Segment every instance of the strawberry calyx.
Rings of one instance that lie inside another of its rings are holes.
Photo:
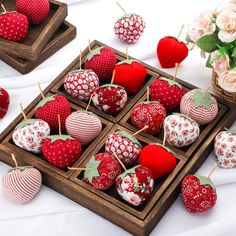
[[[129,64],[129,65],[133,63],[134,62],[141,63],[139,61],[131,59],[128,59],[124,60],[120,62],[119,62],[115,65],[119,66],[117,65]]]
[[[28,120],[24,120],[15,127],[18,129],[20,129],[25,127],[25,126],[34,124],[36,121],[39,121],[39,119],[26,119]]]
[[[228,129],[225,127],[224,129],[230,133],[232,135],[236,135],[236,130],[232,130]]]
[[[90,111],[83,110],[79,110],[72,113],[85,113],[89,115],[94,116],[98,118],[98,116],[92,112]]]
[[[173,151],[162,144],[156,143],[151,143],[148,145],[154,145],[159,146],[163,148],[174,155],[176,154],[173,152]]]
[[[70,140],[74,140],[74,138],[68,135],[51,135],[46,138],[51,140],[50,141],[51,144],[59,140],[64,141]]]
[[[158,101],[143,101],[138,104],[149,104],[156,103],[160,104],[160,102]]]
[[[206,109],[210,109],[211,105],[215,102],[211,99],[211,95],[208,92],[200,90],[196,90],[192,96],[191,95],[191,99],[193,99],[195,103],[195,107],[199,107],[202,106],[206,108]]]
[[[0,12],[0,16],[5,14],[12,13],[17,13],[17,11],[7,11],[5,12]]]
[[[207,185],[211,187],[214,191],[216,191],[216,187],[215,186],[211,180],[210,178],[205,177],[198,174],[193,175],[198,179],[201,185]]]
[[[172,113],[173,115],[177,115],[185,118],[194,123],[198,126],[199,126],[197,122],[187,115],[180,113]]]
[[[101,50],[106,47],[104,46],[100,46],[102,47],[98,47],[90,51],[87,56],[85,60],[86,61],[90,61],[94,56],[99,55],[101,54]]]
[[[133,13],[127,13],[129,14],[125,14],[118,19],[117,21],[119,21],[124,18],[131,18],[133,16],[139,16],[137,14]]]
[[[176,86],[180,88],[181,89],[182,89],[182,85],[175,81],[176,80],[169,79],[165,77],[161,77],[157,79],[165,81],[169,84],[170,88],[171,87],[175,85]]]
[[[136,173],[135,169],[141,166],[142,165],[139,165],[135,166],[132,168],[125,171],[116,178],[119,178],[124,179],[126,175],[131,174],[136,174]]]
[[[84,179],[88,179],[91,184],[94,177],[96,177],[100,176],[99,171],[98,173],[98,168],[101,162],[101,160],[95,160],[95,156],[92,156],[86,166],[86,169],[84,173]]]
[[[103,85],[102,85],[98,88],[110,88],[108,87],[119,88],[123,89],[125,88],[119,85],[113,84],[105,84]]]
[[[26,169],[31,168],[35,168],[32,166],[20,166],[12,168],[7,172],[9,173],[13,171],[24,171]]]
[[[37,105],[36,110],[41,107],[42,107],[48,103],[49,102],[57,100],[54,98],[58,95],[52,95],[54,96],[47,97],[44,99]]]
[[[132,135],[124,131],[116,131],[116,133],[118,133],[121,137],[129,139],[129,140],[135,144],[139,145],[141,148],[142,146],[138,140]]]

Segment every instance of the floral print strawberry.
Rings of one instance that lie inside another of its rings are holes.
[[[5,116],[8,110],[9,105],[10,101],[10,98],[8,92],[4,89],[0,87],[0,121]]]
[[[116,188],[118,193],[123,199],[129,203],[134,206],[138,206],[142,204],[150,198],[154,187],[154,181],[152,172],[147,168],[141,165],[139,165],[127,170],[117,177],[116,182]]]
[[[214,150],[219,166],[225,168],[232,168],[236,167],[236,131],[227,130],[225,131],[221,131],[215,138],[214,146]]]
[[[166,139],[169,144],[176,147],[182,147],[187,146],[194,142],[199,135],[200,131],[199,126],[194,120],[187,116],[179,113],[174,113],[174,114],[167,116],[165,120],[164,119],[164,124],[163,126],[166,133]]]
[[[127,94],[123,87],[113,84],[106,84],[99,87],[93,92],[92,97],[92,101],[94,105],[95,106],[100,110],[110,115],[114,116],[118,114],[125,106],[127,102]]]
[[[86,166],[86,169],[84,173],[84,178],[87,183],[93,187],[100,190],[104,190],[107,189],[112,186],[115,181],[117,177],[121,172],[121,169],[119,164],[117,160],[108,153],[104,152],[105,153],[99,153],[92,157],[89,161]]]
[[[126,166],[128,166],[136,161],[138,158],[142,148],[142,146],[138,140],[132,135],[124,131],[117,131],[115,132],[110,134],[107,139],[105,143],[105,151],[109,153],[111,156],[115,152],[118,157],[125,165]]]

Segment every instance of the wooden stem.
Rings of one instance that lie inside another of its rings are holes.
[[[184,28],[184,23],[181,27],[181,28],[177,37],[178,40]]]
[[[128,49],[128,47],[126,47],[126,59],[129,60]]]
[[[114,70],[113,69],[112,79],[111,80],[111,84],[115,83],[114,82],[115,75],[116,71]]]
[[[150,93],[150,89],[148,85],[147,87],[147,102],[149,102]]]
[[[179,64],[177,63],[175,63],[175,68],[174,81],[176,81],[177,74],[178,72]]]
[[[84,168],[80,167],[82,168],[78,167],[68,167],[69,170],[91,170],[91,168]]]
[[[14,161],[16,168],[18,168],[18,164],[16,160],[15,156],[12,152],[11,156],[13,161]]]
[[[148,128],[150,127],[147,125],[146,124],[143,128],[132,134],[132,136],[136,136],[137,135]]]
[[[59,129],[58,127],[59,133],[59,135],[63,134],[61,132],[61,124],[60,115],[58,113],[58,123]]]
[[[7,12],[6,9],[2,3],[1,6],[4,11],[5,14]]]
[[[89,101],[87,105],[86,110],[87,111],[91,103],[92,97],[92,96],[91,94]]]
[[[88,47],[90,52],[91,52],[90,41],[89,39],[88,41]]]
[[[45,99],[45,97],[42,90],[40,83],[39,82],[37,83],[40,91],[40,93],[43,99]]]
[[[119,158],[115,152],[113,152],[113,154],[122,167],[126,172],[127,170],[125,166],[121,160]]]
[[[82,50],[80,50],[80,63],[79,61],[80,71],[82,68]]]
[[[123,7],[121,6],[119,2],[116,2],[116,3],[119,7],[125,14],[126,16],[127,13]]]
[[[164,129],[163,142],[163,146],[165,146],[166,140],[166,131],[164,127]]]
[[[213,163],[215,164],[213,165],[211,170],[207,177],[209,180],[210,178],[210,177],[217,167],[219,165],[217,163]]]
[[[20,104],[21,112],[24,118],[24,120],[27,120],[27,118],[24,112],[23,107],[21,102]]]

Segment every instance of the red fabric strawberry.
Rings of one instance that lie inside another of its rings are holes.
[[[173,37],[169,36],[171,37],[165,37],[160,40],[157,46],[157,56],[162,67],[165,68],[174,68],[176,63],[180,64],[188,55],[188,49],[185,43],[178,40],[177,38]]]
[[[111,79],[112,78],[112,74],[117,61],[116,55],[112,49],[108,47],[102,46],[103,47],[98,47],[90,52],[89,53],[86,58],[85,61],[84,68],[93,70],[97,75],[100,81],[107,81]]]
[[[89,162],[87,163],[86,168],[88,168],[84,173],[84,178],[86,182],[95,188],[100,190],[104,190],[107,189],[112,186],[112,185],[115,181],[118,175],[120,174],[121,170],[120,166],[117,160],[111,156],[107,153],[99,153],[91,158]]]
[[[130,134],[124,131],[117,131],[109,135],[105,143],[105,151],[112,155],[115,152],[120,160],[127,166],[131,164],[137,160],[141,151],[142,146],[136,138]]]
[[[165,147],[159,144],[149,144],[143,148],[140,154],[140,164],[148,168],[153,172],[154,178],[159,178],[173,171],[176,165],[176,159],[172,151]]]
[[[131,115],[131,120],[134,126],[135,125],[138,129],[141,129],[146,125],[150,126],[143,132],[151,133],[149,134],[155,134],[159,132],[162,126],[164,120],[166,116],[166,111],[164,106],[160,103],[156,101],[152,101],[148,102],[143,102],[136,104],[132,110]]]
[[[216,188],[215,187],[212,181],[206,177],[201,176],[197,174],[193,175],[190,175],[186,176],[182,182],[181,189],[183,202],[189,212],[193,213],[202,212],[206,211],[210,209],[215,205],[217,198]]]
[[[107,84],[102,86],[101,86],[94,91],[92,95],[92,100],[94,105],[100,110],[106,113],[114,116],[118,114],[124,107],[126,105],[127,99],[127,94],[125,90],[120,86],[112,84]]]
[[[13,41],[17,41],[15,42],[21,41],[25,38],[28,32],[28,30],[29,24],[28,19],[25,15],[15,12],[7,12],[0,14],[0,37]]]
[[[23,14],[27,16],[29,20],[29,22],[36,25],[42,23],[48,15],[50,10],[50,4],[48,0],[17,0],[16,3],[16,9],[18,12]]]
[[[4,89],[0,87],[0,119],[2,119],[6,114],[7,113],[10,101],[10,98],[8,92]]]
[[[132,60],[125,60],[121,62],[117,64],[116,63],[115,69],[114,69],[116,73],[114,79],[114,83],[119,85],[125,88],[126,92],[132,94],[137,93],[140,88],[143,84],[145,80],[147,73],[147,71],[143,64],[139,63],[138,61]]]
[[[151,100],[154,101],[158,101],[162,104],[163,104],[167,111],[179,110],[180,106],[180,102],[186,91],[179,83],[173,80],[164,77],[160,77],[154,81],[153,82],[150,88],[150,92]]]
[[[68,135],[51,135],[46,138],[42,143],[42,152],[45,157],[49,163],[53,164],[55,166],[63,169],[68,167],[72,165],[76,162],[79,157],[81,153],[81,145],[78,139],[75,139]]]
[[[68,101],[65,97],[58,95],[54,95],[44,99],[37,105],[35,113],[35,117],[38,119],[41,119],[47,122],[52,130],[58,130],[59,127],[58,122],[58,115],[60,115],[61,123],[61,127],[63,131],[65,128],[65,121],[67,117],[71,114],[71,109],[70,105]]]

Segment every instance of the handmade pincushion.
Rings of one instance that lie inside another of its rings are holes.
[[[212,121],[216,116],[218,112],[218,107],[216,99],[212,96],[206,91],[199,89],[193,89],[185,94],[181,99],[180,108],[181,113],[186,114],[196,121],[199,125],[204,125]]]
[[[102,129],[102,124],[100,120],[96,115],[91,112],[89,112],[84,110],[81,110],[74,112],[66,118],[66,129],[68,134],[77,139],[81,142],[82,145],[85,145],[89,143],[97,137],[100,133]]]
[[[116,187],[117,191],[122,198],[129,203],[135,206],[138,206],[142,204],[149,199],[152,193],[154,186],[154,181],[152,172],[147,168],[141,165],[138,165],[126,171],[117,177],[116,182]]]
[[[64,81],[64,87],[67,93],[71,95],[73,97],[77,98],[82,101],[87,102],[89,99],[94,90],[99,86],[99,80],[96,74],[91,70],[75,70],[77,71],[72,71],[67,74]]]
[[[86,182],[95,188],[100,190],[104,190],[107,189],[112,186],[112,185],[115,181],[115,180],[120,173],[121,171],[120,165],[119,165],[118,161],[109,154],[105,152],[106,153],[100,153],[92,157],[91,158],[89,162],[87,163],[85,172],[84,173],[84,178]]]
[[[223,131],[218,134],[215,139],[214,148],[215,154],[217,158],[218,163],[221,167],[226,168],[232,168],[236,167],[236,131],[232,131],[228,130],[227,131]]]
[[[182,114],[176,113],[175,114],[167,116],[164,122],[164,126],[163,126],[166,133],[166,139],[169,144],[178,147],[183,147],[188,145],[194,142],[199,135],[200,130],[199,129],[199,125],[193,120],[187,116]]]
[[[163,105],[160,103],[156,101],[151,101],[147,102],[143,102],[136,104],[132,110],[131,114],[131,118],[132,124],[136,126],[139,129],[143,128],[146,124],[148,127],[144,132],[150,133],[151,134],[155,134],[159,132],[162,126],[164,120],[166,116],[166,111]]]
[[[148,168],[152,171],[154,178],[159,178],[169,173],[175,168],[176,164],[176,159],[174,153],[167,148],[163,146],[160,144],[149,144],[143,148],[140,154],[140,164]]]
[[[6,114],[7,113],[10,101],[10,98],[8,92],[4,89],[0,87],[0,119],[2,119]]]
[[[142,146],[136,138],[130,134],[124,131],[117,131],[109,135],[105,143],[105,151],[112,155],[115,152],[119,159],[123,162],[125,166],[127,166],[131,164],[137,160],[141,151]]]

